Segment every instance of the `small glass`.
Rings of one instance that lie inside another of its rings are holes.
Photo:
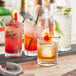
[[[37,56],[37,39],[40,35],[40,31],[41,27],[37,25],[34,25],[34,22],[30,21],[31,22],[25,22],[24,25],[24,45],[25,51],[25,55],[30,56]]]
[[[37,60],[39,65],[44,66],[49,66],[56,65],[57,64],[58,50],[58,44],[57,40],[58,42],[57,38],[55,38],[53,37],[51,42],[47,42],[43,40],[41,39],[43,38],[39,38],[37,44],[37,52],[38,56]]]
[[[5,56],[9,58],[16,58],[21,56],[22,54],[21,49],[22,51],[22,32],[23,28],[22,27],[22,23],[16,20],[9,20],[11,21],[6,21],[5,30]]]

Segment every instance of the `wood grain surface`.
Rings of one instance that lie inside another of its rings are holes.
[[[59,57],[58,60],[58,64],[54,66],[50,67],[42,67],[38,65],[36,61],[29,62],[25,63],[21,63],[19,64],[23,69],[24,74],[20,75],[21,76],[76,76],[76,55],[68,55],[70,56]]]

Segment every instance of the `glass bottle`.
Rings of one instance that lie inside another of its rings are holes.
[[[21,9],[20,13],[24,20],[27,18],[31,20],[32,18],[32,16],[28,13],[26,11],[26,4],[25,0],[21,0]]]
[[[37,17],[39,12],[42,8],[42,0],[35,0],[35,20]]]
[[[10,10],[6,9],[5,6],[5,1],[4,0],[0,0],[0,44],[4,44],[5,40],[4,37],[5,39],[4,32],[4,28],[6,19],[11,19],[11,18],[10,14],[11,16]]]
[[[45,8],[42,8],[40,15],[40,16],[39,20],[41,24],[41,26],[42,30],[43,29],[42,34],[43,36],[45,32],[49,33],[52,37],[54,34],[54,26],[53,21],[50,17],[49,15],[49,11],[47,7],[43,7]]]

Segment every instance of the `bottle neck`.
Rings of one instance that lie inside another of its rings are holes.
[[[42,5],[42,0],[38,0],[38,3],[36,4]]]
[[[25,0],[21,0],[21,11],[24,12],[25,10]]]

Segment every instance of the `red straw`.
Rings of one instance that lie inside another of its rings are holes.
[[[14,17],[14,20],[18,20],[18,14],[17,11],[14,15],[15,19]]]

